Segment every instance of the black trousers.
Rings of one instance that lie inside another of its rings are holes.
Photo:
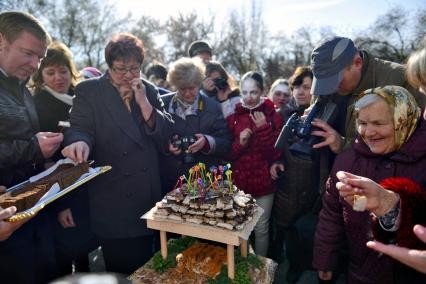
[[[7,240],[0,242],[0,283],[30,284],[43,284],[47,283],[56,277],[56,269],[53,241],[53,236],[49,221],[44,211],[39,214],[29,221],[16,231]]]
[[[129,275],[142,266],[155,254],[154,247],[153,236],[140,236],[142,237],[113,239],[106,239],[98,236],[102,249],[107,272],[114,272]]]

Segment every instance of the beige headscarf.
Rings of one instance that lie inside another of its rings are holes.
[[[360,94],[360,98],[369,94],[376,94],[383,98],[390,108],[393,114],[393,118],[395,130],[395,133],[396,151],[406,142],[407,142],[414,132],[421,116],[421,112],[413,96],[405,88],[397,86],[385,86],[366,90]]]

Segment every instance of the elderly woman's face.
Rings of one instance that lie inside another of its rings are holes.
[[[177,89],[178,96],[185,102],[189,104],[192,104],[195,100],[198,94],[200,86],[198,85],[194,86],[191,86],[181,87]]]
[[[42,71],[42,75],[44,83],[50,88],[56,92],[61,93],[67,93],[70,87],[71,83],[71,73],[67,66],[63,65],[51,65],[45,67]]]
[[[380,100],[361,109],[358,113],[357,123],[358,127],[358,132],[373,153],[383,155],[391,152],[396,149],[395,133],[393,119],[389,107],[384,100]]]
[[[140,78],[140,74],[141,64],[134,59],[126,60],[120,59],[116,59],[118,60],[114,60],[112,66],[109,68],[110,72],[109,73],[113,82],[119,86],[124,88],[127,87],[131,90],[131,81],[136,78]]]

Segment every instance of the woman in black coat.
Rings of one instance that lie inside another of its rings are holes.
[[[64,142],[66,146],[61,153],[77,162],[83,162],[89,157],[95,161],[94,166],[110,165],[113,169],[87,184],[91,214],[90,224],[101,244],[107,271],[129,275],[153,256],[153,232],[147,228],[145,222],[139,218],[156,204],[162,198],[159,172],[158,149],[164,149],[170,135],[171,118],[164,108],[156,87],[142,78],[140,72],[144,57],[143,42],[131,34],[123,33],[114,36],[107,45],[105,51],[105,57],[109,70],[101,77],[84,81],[76,87],[74,103],[70,115],[71,127],[66,133]]]

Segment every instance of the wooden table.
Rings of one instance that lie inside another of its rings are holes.
[[[168,232],[214,241],[227,244],[227,254],[228,276],[230,279],[234,279],[235,274],[234,257],[234,246],[241,246],[241,254],[243,257],[247,257],[248,248],[247,239],[243,238],[238,231],[232,231],[208,225],[201,225],[189,223],[182,223],[166,219],[154,219],[152,214],[154,209],[153,208],[141,218],[147,219],[147,227],[151,229],[160,230],[160,236],[161,252],[163,259],[167,259],[167,232]],[[257,222],[258,218],[254,218],[251,222]],[[253,228],[254,224],[252,224]]]

